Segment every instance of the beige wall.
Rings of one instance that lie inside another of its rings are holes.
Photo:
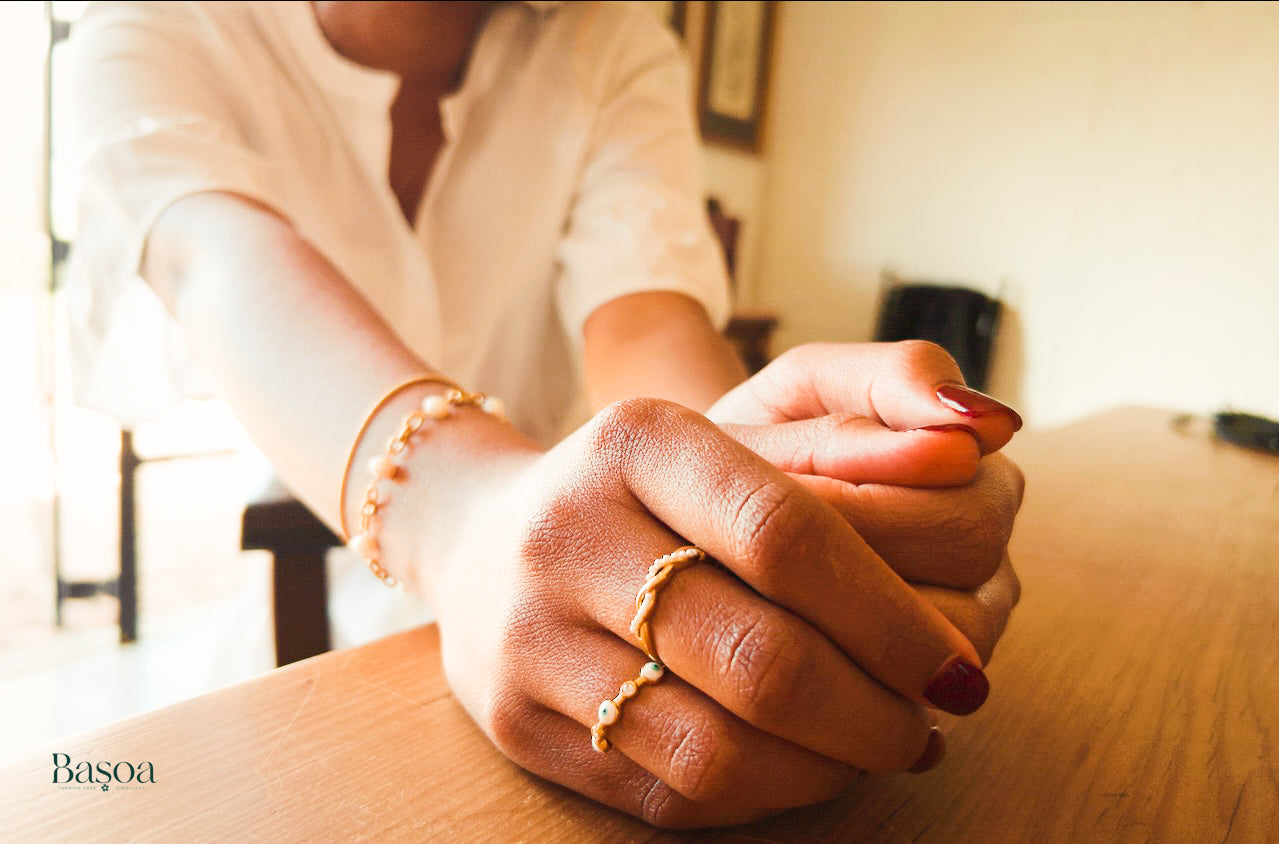
[[[881,271],[888,266],[909,277],[958,282],[993,292],[1002,284],[1010,314],[1000,340],[991,391],[1018,404],[1032,424],[1055,424],[1116,404],[1138,403],[1201,412],[1232,406],[1279,417],[1279,5],[1230,3],[795,3],[781,3],[765,153],[755,162],[708,150],[708,186],[723,193],[735,193],[753,240],[744,256],[747,303],[774,309],[782,319],[779,348],[811,340],[864,340],[870,336]]]
[[[754,289],[760,265],[761,241],[760,211],[763,200],[765,156],[714,143],[704,143],[702,149],[704,192],[720,200],[727,213],[740,220],[735,297],[738,304],[746,305],[754,300]],[[691,81],[694,102],[698,96],[707,12],[706,0],[691,0],[685,4],[685,29],[683,41],[693,70]],[[649,7],[661,20],[669,11],[669,4],[649,2]]]

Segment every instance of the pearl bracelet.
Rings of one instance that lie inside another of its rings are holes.
[[[428,383],[444,384],[449,387],[444,393],[427,395],[404,420],[397,435],[391,440],[384,454],[372,459],[368,464],[372,479],[367,488],[361,505],[359,531],[351,536],[345,525],[345,491],[347,477],[343,477],[342,526],[348,536],[347,545],[364,560],[372,573],[389,586],[394,587],[399,581],[381,563],[378,535],[381,510],[391,499],[391,485],[404,479],[404,462],[416,436],[429,420],[439,422],[452,415],[455,407],[474,407],[499,420],[505,420],[504,405],[500,399],[480,393],[470,393],[440,378],[427,376],[401,384],[384,397],[369,416],[361,430],[352,453],[352,459],[365,430],[379,409],[395,395],[412,386]],[[351,468],[348,460],[347,476]]]

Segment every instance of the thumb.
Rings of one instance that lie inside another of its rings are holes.
[[[969,430],[985,455],[998,450],[1022,427],[1022,420],[1015,411],[991,397],[966,387],[955,360],[941,347],[925,341],[904,341],[895,343],[838,344],[813,344],[790,349],[751,379],[726,394],[707,413],[713,420],[758,424],[789,421],[843,413],[866,417],[898,432],[958,424]]]
[[[789,473],[823,476],[856,484],[887,484],[912,487],[944,487],[965,485],[976,477],[981,453],[976,439],[967,428],[959,426],[901,432],[893,430],[874,420],[844,413],[791,422],[762,425],[726,424],[719,426],[729,435],[781,470]]]

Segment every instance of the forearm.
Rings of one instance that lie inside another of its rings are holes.
[[[588,320],[584,330],[584,364],[587,393],[593,411],[620,399],[639,396],[663,398],[703,412],[722,395],[744,380],[746,373],[733,348],[711,323],[699,302],[673,292],[650,292],[619,298],[599,308]]]
[[[159,217],[149,241],[142,271],[180,323],[192,349],[255,442],[263,450],[289,488],[332,527],[339,525],[338,494],[347,460],[364,416],[387,389],[432,368],[405,346],[345,278],[278,215],[239,197],[204,193],[177,202]],[[412,389],[383,409],[360,441],[346,504],[350,521],[366,483],[366,460],[382,451],[414,399],[423,396],[427,388]],[[476,426],[461,426],[450,438]],[[477,436],[490,436],[482,425]]]

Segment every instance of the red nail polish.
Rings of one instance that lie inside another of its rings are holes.
[[[996,412],[1006,413],[1011,418],[1015,431],[1020,430],[1024,422],[1017,412],[992,397],[958,384],[943,384],[936,389],[936,394],[942,405],[967,417],[973,418]]]
[[[946,745],[944,736],[937,725],[933,725],[930,730],[926,746],[920,757],[913,766],[908,769],[910,773],[922,773],[935,767],[940,763],[946,752]]]
[[[926,426],[910,430],[918,430],[934,432],[939,432],[962,431],[973,434],[972,427],[963,424],[955,423],[953,424],[945,424]]]
[[[967,715],[978,709],[987,698],[989,691],[989,682],[982,670],[960,655],[955,655],[945,662],[924,690],[924,696],[939,709],[957,715]]]

